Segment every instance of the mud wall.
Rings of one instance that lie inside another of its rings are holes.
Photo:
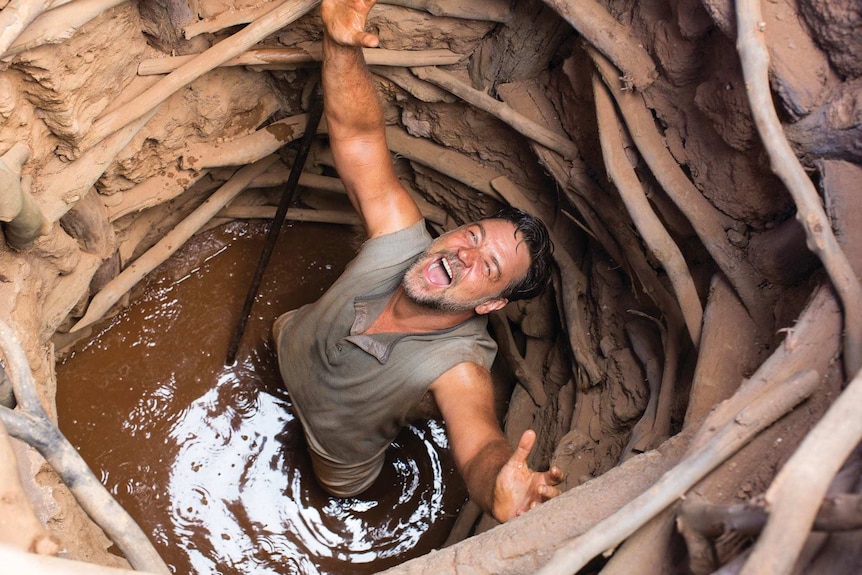
[[[508,435],[533,426],[541,437],[532,465],[555,463],[567,469],[572,502],[624,460],[630,467],[682,432],[696,430],[711,408],[763,373],[766,360],[792,345],[793,327],[817,286],[836,283],[808,247],[789,185],[774,173],[775,157],[758,131],[737,46],[736,18],[732,2],[685,0],[671,2],[497,1],[428,4],[394,0],[375,7],[371,24],[388,53],[370,61],[386,111],[394,162],[432,225],[442,230],[491,213],[506,202],[541,214],[553,229],[559,271],[552,291],[537,300],[512,305],[491,322],[502,350],[496,371]],[[42,403],[53,418],[54,360],[70,343],[93,335],[91,324],[132,297],[138,269],[168,256],[184,230],[270,213],[274,187],[285,180],[294,152],[281,146],[299,137],[316,80],[321,26],[313,2],[194,1],[8,3],[0,15],[9,32],[0,73],[0,152],[4,152],[4,245],[0,246],[1,316],[20,339]],[[781,1],[761,6],[772,102],[795,161],[801,162],[852,265],[859,269],[860,80],[860,12],[852,1]],[[840,334],[860,320],[838,290],[829,312],[838,318],[798,368],[815,367],[821,384],[812,398],[712,475],[703,497],[714,503],[747,500],[764,492],[780,467],[853,375]],[[15,444],[24,485],[39,518],[71,557],[106,565],[123,564],[35,450]],[[321,134],[303,179],[303,218],[352,222]],[[549,537],[528,536],[504,571],[542,564],[558,546],[623,504],[615,499]],[[491,529],[485,536],[512,537],[468,505],[451,540]],[[460,547],[465,561],[483,564],[483,552]],[[737,547],[711,544],[716,558],[727,559]],[[208,212],[206,197],[224,199]],[[673,556],[664,546],[654,547],[661,558]]]

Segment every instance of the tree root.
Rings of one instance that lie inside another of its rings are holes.
[[[320,43],[304,48],[257,48],[248,50],[222,63],[218,67],[247,66],[254,70],[288,70],[322,61],[322,47]],[[450,65],[459,63],[466,57],[446,49],[428,50],[390,50],[378,48],[374,49],[362,49],[367,65],[398,67]],[[167,74],[194,60],[199,54],[144,59],[138,67],[138,76]]]
[[[647,492],[633,499],[614,514],[598,524],[586,534],[575,539],[557,551],[551,561],[538,571],[538,575],[554,575],[576,572],[601,553],[617,545],[686,492],[718,465],[737,451],[756,435],[809,396],[820,382],[818,373],[808,370],[797,374],[788,380],[769,387],[736,415],[733,421],[724,426],[704,447],[688,457],[676,467],[667,473]]]
[[[615,183],[630,216],[648,248],[663,266],[677,297],[678,304],[692,341],[696,348],[699,344],[703,315],[703,310],[690,272],[681,251],[651,207],[635,172],[625,155],[625,147],[622,135],[622,126],[618,120],[609,93],[598,78],[594,77],[593,85],[599,128],[600,142],[607,172],[611,181]]]
[[[17,461],[6,427],[0,418],[0,516],[4,517],[0,524],[0,540],[4,544],[11,545],[24,551],[45,555],[56,555],[60,549],[60,545],[39,521],[21,483]]]
[[[610,59],[623,73],[623,80],[629,85],[633,85],[635,89],[642,91],[651,85],[658,76],[656,67],[649,54],[629,33],[628,29],[611,16],[602,5],[593,0],[543,0],[568,22],[593,46]]]
[[[50,10],[43,13],[30,23],[5,50],[0,49],[1,58],[5,58],[47,44],[57,44],[71,37],[79,28],[105,11],[129,0],[77,0],[71,3],[67,2],[52,2]],[[29,0],[24,0],[25,4],[29,3],[34,4]]]
[[[512,332],[505,314],[498,312],[490,314],[489,320],[499,346],[501,356],[512,366],[512,371],[519,383],[527,392],[537,407],[541,407],[547,404],[548,396],[544,389],[541,374],[535,372],[526,362],[517,349]]]
[[[70,489],[78,502],[91,518],[100,526],[123,553],[132,566],[139,569],[167,575],[171,572],[140,528],[128,514],[113,498],[88,467],[72,445],[68,442],[51,420],[40,402],[26,356],[14,331],[4,322],[0,320],[0,345],[8,363],[8,369],[18,406],[15,411],[0,406],[0,418],[11,435],[26,442],[37,449]]]
[[[82,148],[86,149],[98,143],[120,129],[151,111],[173,94],[205,73],[247,50],[263,38],[289,24],[316,7],[321,0],[299,0],[295,2],[286,2],[276,7],[239,32],[219,43],[163,78],[155,85],[135,100],[124,105],[104,115],[95,121],[82,142]]]
[[[152,248],[125,269],[93,297],[84,316],[69,331],[74,332],[99,320],[116,302],[145,276],[182,246],[185,241],[193,235],[195,231],[208,221],[255,178],[276,162],[278,158],[273,154],[255,163],[244,167],[237,171],[233,178],[215,192],[200,206],[195,211],[169,232]]]
[[[737,48],[739,52],[752,114],[763,143],[770,157],[772,168],[788,189],[797,207],[797,217],[804,227],[808,238],[808,247],[818,255],[838,293],[845,311],[844,364],[847,375],[856,374],[862,367],[862,287],[834,236],[813,184],[791,149],[784,135],[772,101],[769,84],[768,55],[763,39],[763,25],[759,0],[739,0],[736,5],[738,29]]]
[[[379,0],[378,4],[386,4],[406,7],[418,10],[424,10],[436,16],[444,16],[475,20],[497,22],[507,22],[512,14],[508,3],[504,0],[475,0],[469,3],[461,2],[457,0]],[[271,10],[278,0],[273,2],[238,10],[227,10],[212,17],[194,22],[185,26],[184,31],[185,36],[188,40],[200,34],[217,32],[229,27],[253,22]]]
[[[862,404],[862,371],[853,379],[817,425],[805,438],[800,446],[776,477],[766,494],[766,500],[770,510],[768,522],[751,555],[741,571],[741,575],[781,575],[790,573],[804,543],[830,482],[843,463],[862,438],[862,418],[858,417],[858,406]],[[804,484],[804,491],[798,488]]]
[[[13,0],[0,11],[0,54],[4,54],[14,41],[32,21],[50,6],[50,0]]]
[[[675,465],[691,439],[691,433],[683,433],[672,438],[657,449],[637,456],[590,481],[569,490],[529,512],[488,532],[474,536],[462,542],[404,563],[383,572],[386,575],[454,575],[463,570],[463,565],[478,565],[486,572],[501,575],[514,575],[535,571],[563,541],[589,531],[603,517],[607,517],[637,495],[645,492],[664,473]],[[538,538],[544,544],[537,549],[534,542]],[[524,538],[523,533],[531,533],[532,537]]]
[[[568,159],[578,156],[577,148],[568,138],[517,113],[504,103],[465,84],[449,73],[434,67],[426,66],[424,67],[412,67],[411,71],[419,78],[445,89],[470,104],[496,117],[526,137],[558,153]]]
[[[296,221],[326,223],[360,226],[362,222],[358,215],[354,211],[338,210],[324,210],[291,208],[286,215],[286,219]],[[271,219],[275,217],[276,207],[263,205],[229,205],[218,211],[214,217],[234,219]]]
[[[25,143],[17,143],[0,158],[0,222],[5,222],[5,235],[6,243],[15,250],[22,251],[28,250],[39,236],[47,234],[50,229],[50,225],[29,192],[31,180],[29,176],[21,177],[21,167],[29,159],[30,149]]]
[[[763,503],[756,500],[738,504],[711,504],[703,502],[690,502],[686,500],[682,506],[680,512],[690,526],[706,537],[717,537],[727,531],[732,531],[753,536],[760,533],[769,518],[769,514]],[[862,529],[862,494],[838,494],[824,498],[812,522],[812,531],[849,531]]]
[[[588,52],[617,103],[630,134],[641,156],[668,195],[687,218],[705,247],[739,294],[751,316],[762,329],[769,329],[772,323],[768,308],[764,304],[757,288],[760,278],[741,252],[728,239],[725,228],[730,226],[730,220],[711,205],[688,178],[666,148],[656,127],[655,122],[641,95],[624,90],[617,73],[610,62],[595,50],[590,48]]]

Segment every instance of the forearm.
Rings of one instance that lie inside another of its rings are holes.
[[[360,47],[342,45],[333,40],[328,34],[324,34],[323,46],[324,54],[322,69],[322,77],[325,111],[330,138],[336,140],[347,140],[368,137],[384,137],[384,120],[382,110]]]
[[[471,498],[476,503],[485,511],[494,514],[494,492],[497,479],[500,471],[512,455],[512,450],[505,439],[501,437],[499,439],[491,441],[479,451],[471,461],[462,469],[462,475]]]

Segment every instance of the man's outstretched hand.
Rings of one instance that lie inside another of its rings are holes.
[[[548,472],[533,472],[528,466],[526,460],[536,440],[536,433],[528,429],[523,434],[515,451],[497,475],[493,493],[493,514],[498,521],[504,522],[515,517],[560,494],[560,490],[556,487],[564,478],[562,471],[554,465]]]
[[[375,35],[365,31],[366,20],[369,12],[377,0],[323,0],[321,7],[321,14],[328,36],[337,43],[348,46],[373,48],[378,46],[379,40]]]

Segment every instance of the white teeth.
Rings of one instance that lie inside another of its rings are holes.
[[[445,257],[441,261],[444,269],[450,280],[450,282],[453,278],[453,274],[450,265]]]

